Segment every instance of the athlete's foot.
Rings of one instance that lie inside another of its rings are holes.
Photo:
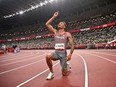
[[[54,73],[50,72],[47,77],[46,80],[50,80],[54,78]]]

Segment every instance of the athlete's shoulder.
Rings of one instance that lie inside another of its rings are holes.
[[[67,37],[68,36],[71,36],[71,33],[70,32],[66,32]]]

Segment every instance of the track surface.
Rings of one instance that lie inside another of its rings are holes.
[[[16,54],[10,53],[2,55],[0,55],[0,87],[116,87],[116,50],[75,50],[71,60],[70,63],[70,64],[72,67],[70,75],[66,77],[62,77],[61,72],[60,65],[58,61],[54,61],[53,64],[54,64],[54,68],[55,78],[51,80],[46,80],[46,76],[48,75],[49,71],[45,61],[45,57],[47,53],[50,53],[54,51],[52,50],[22,50],[21,52]]]

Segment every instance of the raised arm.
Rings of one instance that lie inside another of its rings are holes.
[[[55,30],[51,24],[56,17],[57,17],[59,13],[57,12],[55,12],[53,16],[46,22],[46,26],[48,29],[50,31],[54,33],[56,33],[56,28]]]

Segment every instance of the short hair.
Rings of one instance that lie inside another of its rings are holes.
[[[65,27],[67,26],[66,22],[64,21],[60,21],[64,23]]]

